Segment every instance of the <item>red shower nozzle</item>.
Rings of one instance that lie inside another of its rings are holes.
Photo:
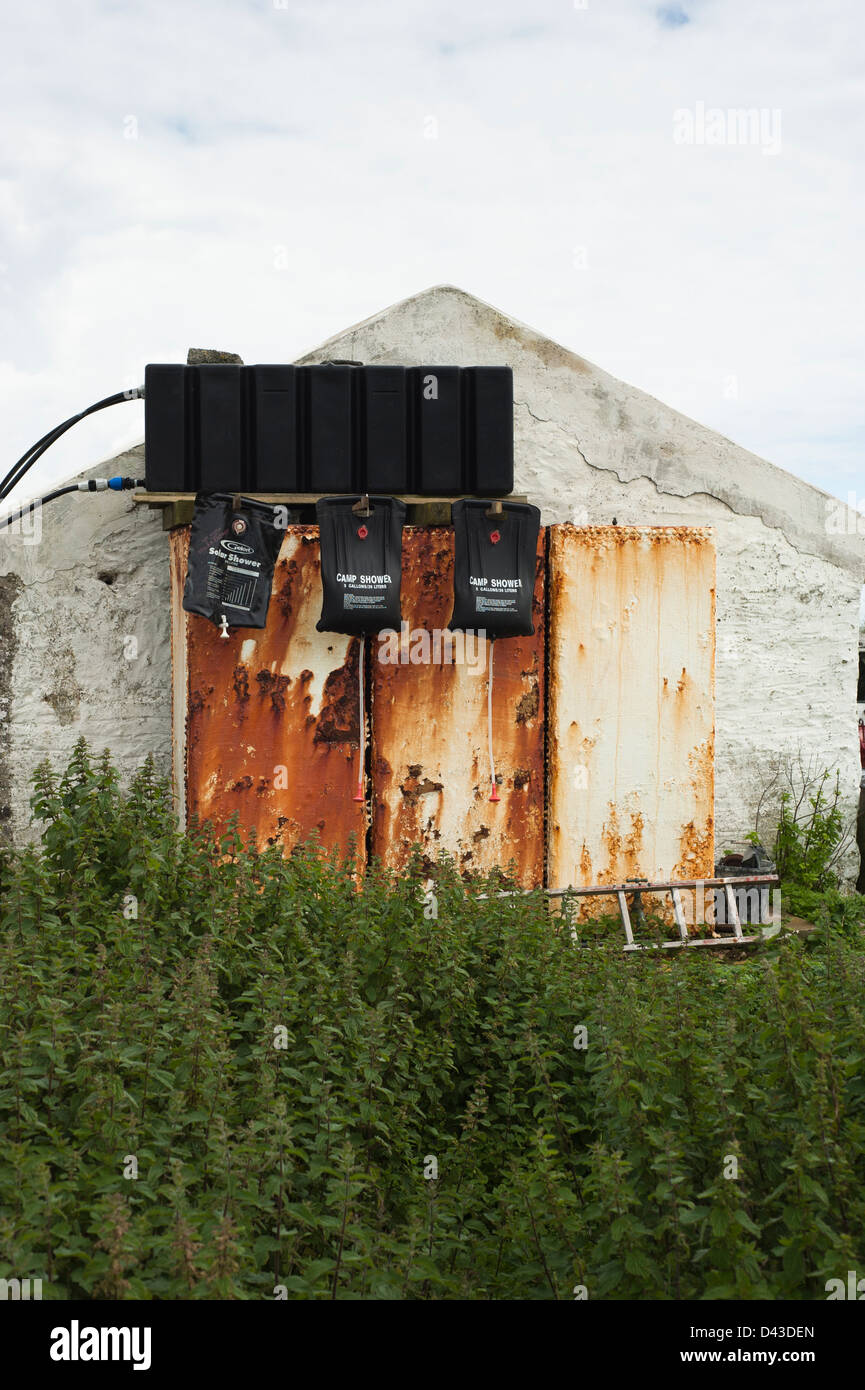
[[[496,803],[500,801],[497,784],[493,781],[492,786],[491,794],[488,801]]]
[[[357,530],[357,536],[362,540],[366,539],[368,535],[368,529],[365,525],[361,525]]]

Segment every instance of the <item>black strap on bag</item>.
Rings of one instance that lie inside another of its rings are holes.
[[[278,509],[250,498],[233,498],[231,494],[201,493],[196,496],[190,536],[187,574],[182,607],[188,612],[202,616],[223,629],[223,636],[227,636],[229,627],[263,628],[266,624],[275,566],[285,531],[284,526],[277,525]]]
[[[491,792],[488,800],[493,803],[500,801],[494,759],[492,702],[495,639],[534,634],[532,607],[536,570],[536,554],[540,520],[539,509],[530,504],[507,502],[493,503],[463,499],[453,503],[452,511],[455,537],[454,606],[448,629],[483,632],[488,639],[488,732]]]

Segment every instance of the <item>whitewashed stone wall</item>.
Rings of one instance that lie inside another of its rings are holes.
[[[151,752],[166,773],[170,765],[170,669],[168,541],[159,513],[133,504],[128,491],[64,496],[44,509],[41,542],[0,532],[0,832],[20,842],[30,836],[30,779],[37,764],[46,757],[63,767],[76,740],[84,734],[94,749],[110,748],[122,771],[129,773]],[[90,476],[143,475],[143,447],[96,466]]]

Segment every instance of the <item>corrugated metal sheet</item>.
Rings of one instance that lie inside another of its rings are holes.
[[[398,869],[408,861],[412,845],[419,843],[431,860],[443,849],[453,853],[464,873],[514,865],[518,883],[537,887],[543,876],[544,730],[544,537],[539,537],[534,606],[535,635],[496,642],[493,689],[494,749],[501,801],[491,804],[487,728],[487,674],[486,643],[481,644],[479,663],[474,670],[465,662],[411,662],[412,647],[422,657],[424,640],[413,635],[422,630],[432,634],[445,630],[453,607],[453,532],[448,528],[406,528],[403,537],[402,604],[404,630],[400,665],[379,658],[388,653],[374,638],[369,651],[372,678],[373,798],[372,850],[385,864]]]
[[[616,882],[635,876],[653,880],[710,877],[713,871],[714,643],[715,555],[711,528],[578,527],[561,524],[550,528],[550,683],[549,700],[548,879],[550,888]]]
[[[357,639],[314,631],[321,609],[320,565],[317,527],[289,526],[280,551],[266,628],[233,630],[227,639],[205,618],[185,614],[185,637],[178,635],[186,665],[186,799],[188,812],[209,820],[221,831],[232,813],[238,811],[241,828],[255,830],[260,844],[279,841],[287,850],[316,830],[325,846],[347,850],[351,833],[358,837],[363,856],[366,821],[365,804],[355,801],[359,726],[357,677],[359,648]],[[178,627],[188,539],[173,538],[173,619]]]

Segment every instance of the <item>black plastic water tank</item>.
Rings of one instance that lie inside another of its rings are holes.
[[[502,496],[513,491],[513,383],[509,366],[424,366],[327,364],[310,366],[210,364],[204,365],[148,364],[145,373],[145,474],[148,491],[231,491],[314,494],[351,492]]]

